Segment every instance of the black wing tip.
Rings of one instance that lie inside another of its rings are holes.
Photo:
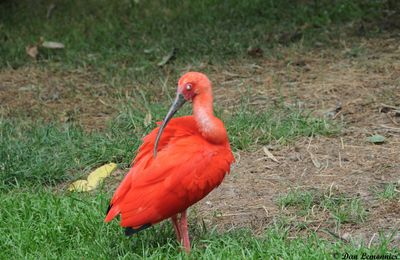
[[[112,207],[112,204],[109,204],[106,214],[108,214]]]
[[[152,225],[148,223],[148,224],[143,225],[140,227],[136,229],[135,229],[131,227],[129,227],[125,228],[125,235],[127,236],[131,236],[145,229],[150,227]]]

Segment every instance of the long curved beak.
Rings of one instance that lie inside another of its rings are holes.
[[[177,95],[167,114],[164,119],[162,124],[159,129],[158,132],[155,143],[153,153],[153,157],[155,158],[157,153],[157,149],[160,138],[166,126],[170,120],[174,115],[183,105],[186,101],[183,95],[179,93],[177,93]]]

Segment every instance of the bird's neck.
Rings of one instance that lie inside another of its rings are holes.
[[[220,144],[228,141],[227,136],[226,130],[221,120],[214,116],[213,109],[213,99],[211,93],[202,93],[194,98],[193,103],[193,113],[198,126],[201,133],[203,137],[207,139],[210,142]]]

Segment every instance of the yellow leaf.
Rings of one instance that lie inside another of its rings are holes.
[[[74,182],[69,186],[68,190],[71,191],[76,191],[80,192],[87,191],[87,184],[88,184],[87,180],[78,180]]]
[[[97,168],[96,170],[89,174],[88,179],[87,177],[88,185],[88,190],[90,190],[94,189],[100,184],[102,180],[110,175],[117,167],[118,166],[114,163],[110,163]]]
[[[109,163],[98,168],[89,174],[87,180],[80,180],[76,181],[70,185],[69,190],[72,191],[76,191],[80,192],[85,191],[89,191],[94,189],[102,182],[104,178],[108,177],[117,167],[118,166],[114,163]]]

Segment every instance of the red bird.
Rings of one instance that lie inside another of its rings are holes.
[[[120,214],[121,218],[120,226],[126,227],[125,234],[131,235],[165,219],[171,218],[178,241],[182,242],[186,251],[190,253],[190,244],[187,223],[186,209],[203,198],[221,183],[225,176],[230,170],[230,166],[234,160],[230,147],[226,130],[222,121],[213,115],[213,100],[211,83],[205,74],[190,71],[179,79],[176,98],[161,125],[145,137],[131,168],[116,191],[111,201],[105,220],[107,223]],[[186,101],[192,101],[193,107],[193,115],[170,119]]]

